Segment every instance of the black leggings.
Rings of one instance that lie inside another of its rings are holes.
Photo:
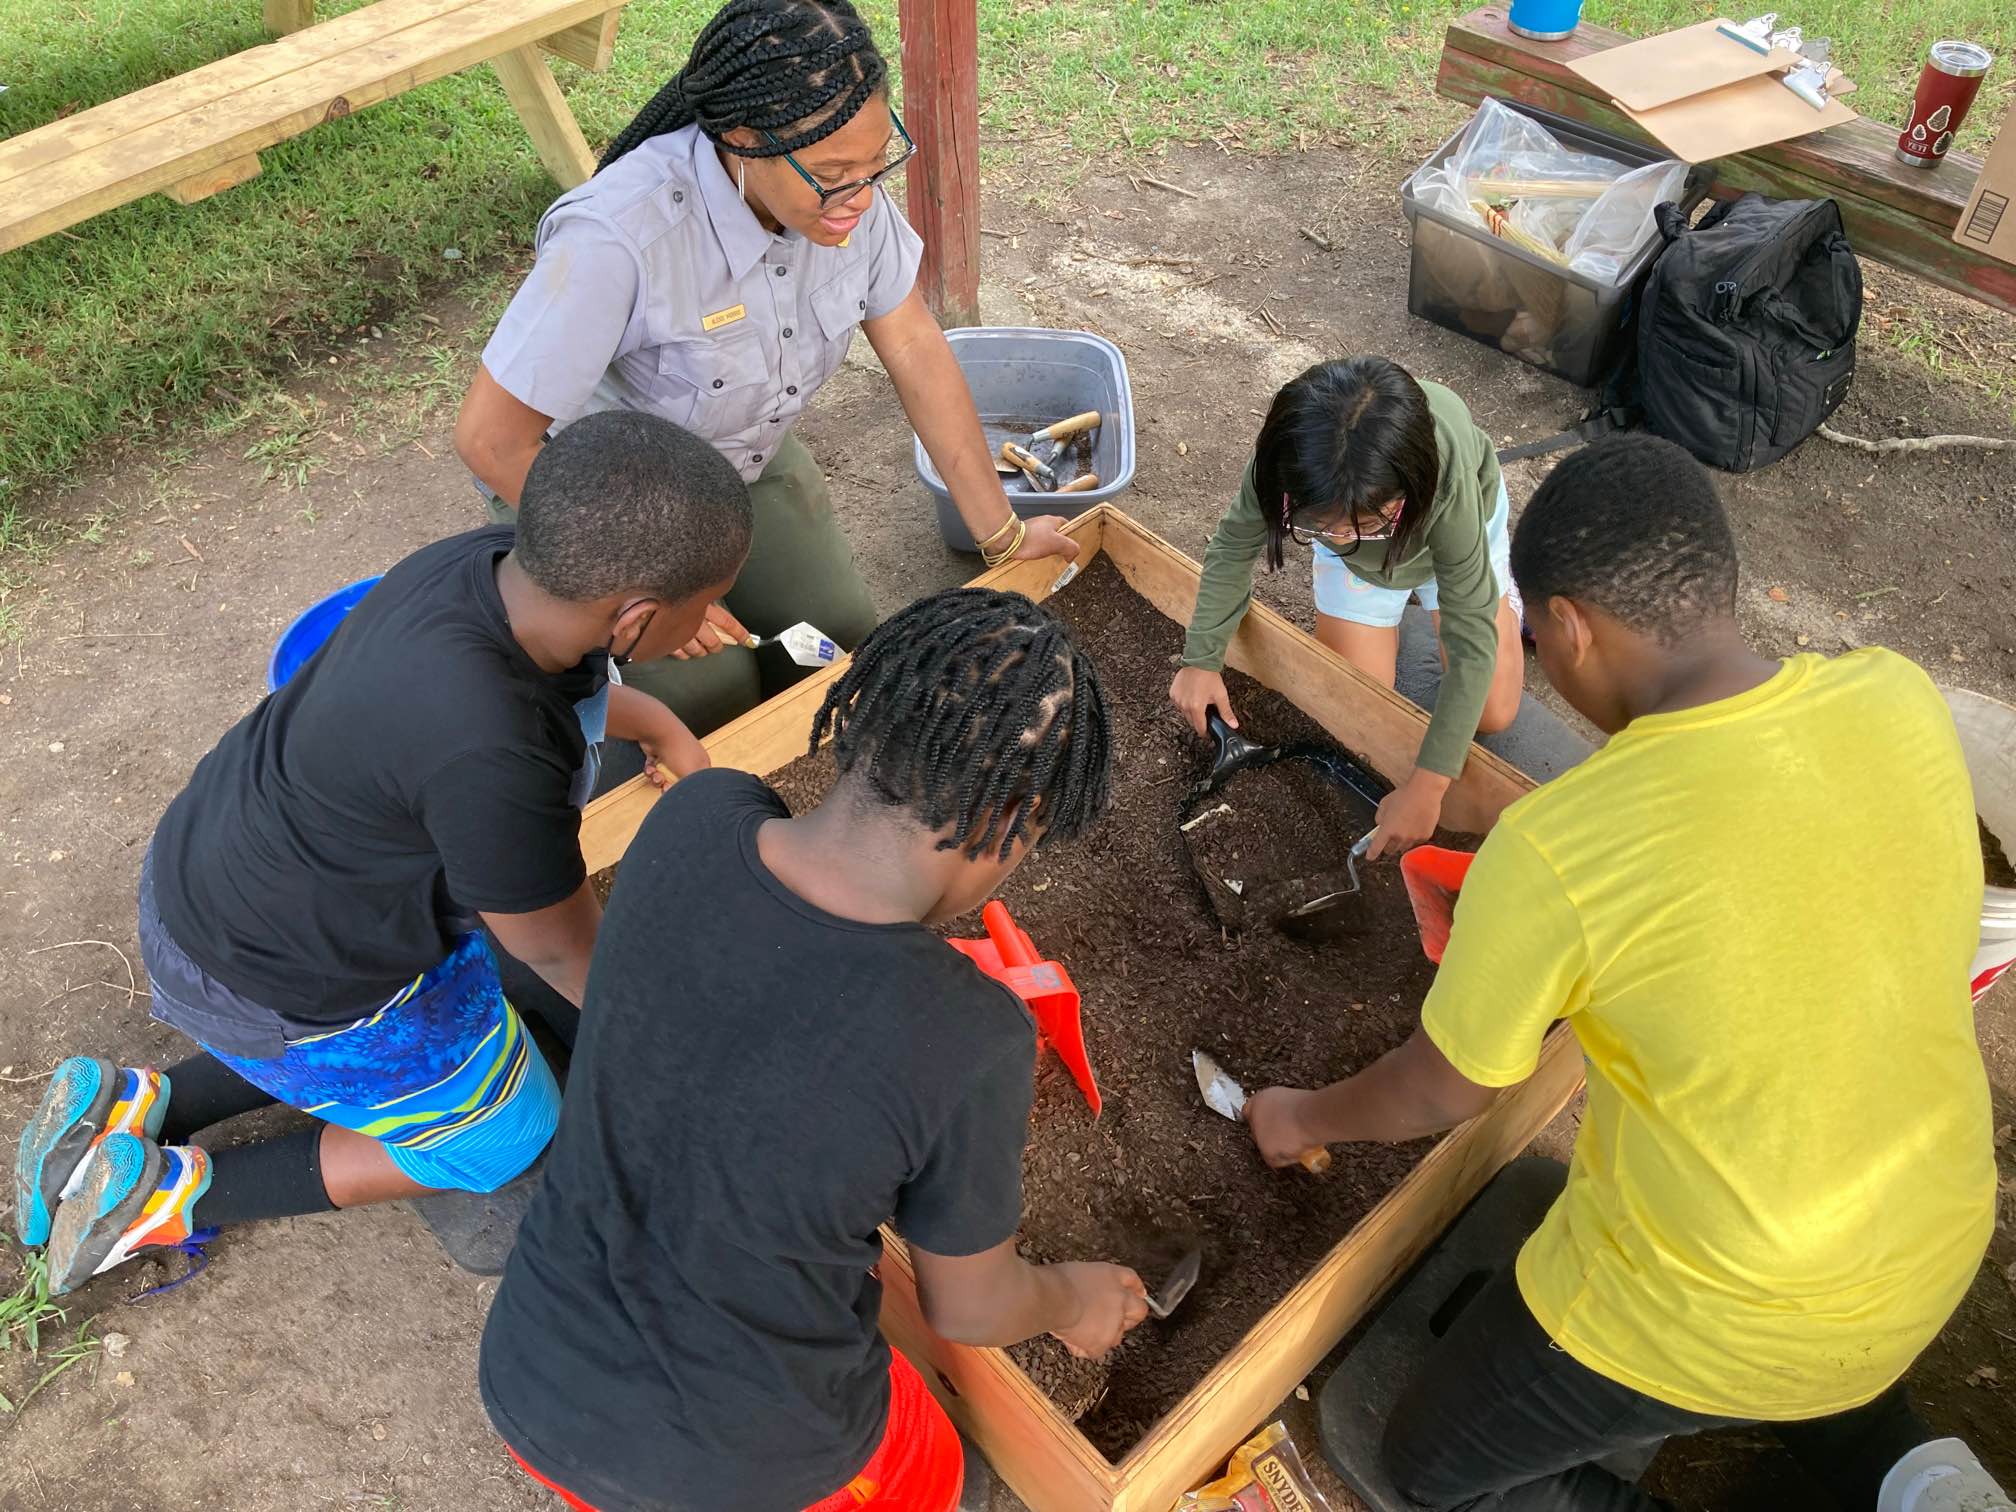
[[[1586,1368],[1557,1346],[1528,1311],[1510,1268],[1498,1273],[1455,1320],[1397,1403],[1384,1437],[1383,1458],[1396,1487],[1416,1502],[1440,1512],[1648,1512],[1664,1504],[1594,1462],[1606,1456],[1746,1420],[1707,1416],[1669,1406]],[[1936,1436],[1911,1410],[1900,1383],[1868,1405],[1833,1417],[1769,1427],[1842,1509],[1852,1512],[1873,1510],[1884,1475],[1910,1449]]]

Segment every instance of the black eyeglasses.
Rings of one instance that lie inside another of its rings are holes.
[[[872,175],[831,188],[825,186],[798,162],[790,151],[781,152],[784,159],[817,194],[821,211],[835,201],[851,198],[865,188],[872,189],[904,166],[918,150],[893,107],[890,113],[894,128],[903,143],[900,152]],[[772,146],[782,148],[781,140],[773,133],[765,129],[764,134]]]
[[[1288,526],[1287,534],[1299,545],[1312,546],[1316,544],[1352,546],[1362,542],[1376,542],[1390,538],[1398,525],[1398,509],[1390,513],[1376,510],[1371,516],[1379,522],[1373,530],[1352,529],[1348,531],[1336,530],[1319,530],[1292,524]]]

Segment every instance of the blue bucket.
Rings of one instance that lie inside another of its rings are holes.
[[[270,658],[266,679],[269,693],[276,692],[319,650],[349,613],[380,579],[374,576],[353,583],[318,601],[296,617],[278,638]]]

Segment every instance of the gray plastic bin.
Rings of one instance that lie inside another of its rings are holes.
[[[1586,388],[1597,381],[1615,358],[1642,279],[1665,244],[1655,232],[1616,285],[1607,285],[1538,256],[1415,199],[1415,174],[1402,184],[1402,205],[1412,229],[1408,311]],[[1661,151],[1514,101],[1500,102],[1547,127],[1566,147],[1611,159],[1628,171],[1668,158]],[[1458,129],[1416,172],[1437,166],[1452,155],[1464,131]],[[1691,179],[1682,201],[1694,197]]]
[[[982,327],[948,330],[947,338],[972,393],[991,447],[1005,438],[1024,439],[1031,427],[1009,428],[1005,422],[1054,421],[1097,408],[1104,418],[1092,444],[1091,469],[1103,481],[1095,488],[1064,496],[1030,492],[1021,477],[1003,478],[1011,505],[1022,517],[1057,513],[1071,517],[1126,490],[1134,476],[1136,448],[1130,384],[1125,359],[1112,341],[1085,331]],[[957,550],[974,551],[973,539],[923,446],[913,437],[914,464],[919,478],[935,500],[940,531],[945,543]]]

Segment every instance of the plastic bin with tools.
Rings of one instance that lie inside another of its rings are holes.
[[[1402,203],[1412,229],[1409,311],[1584,387],[1600,381],[1622,342],[1637,288],[1663,245],[1653,214],[1658,204],[1692,200],[1688,166],[1608,133],[1527,106],[1486,99],[1470,123],[1444,143],[1402,186]]]
[[[999,457],[1004,442],[1030,448],[1051,476],[1031,475],[1001,463],[1004,490],[1017,513],[1025,517],[1050,514],[1072,517],[1126,490],[1135,473],[1135,431],[1127,364],[1115,344],[1089,332],[1032,328],[978,327],[948,330],[947,339],[972,392],[990,449]],[[935,500],[941,536],[954,550],[975,551],[973,539],[921,442],[912,440],[918,476]],[[1094,412],[1099,422],[1060,443],[1032,439],[1046,427]]]

